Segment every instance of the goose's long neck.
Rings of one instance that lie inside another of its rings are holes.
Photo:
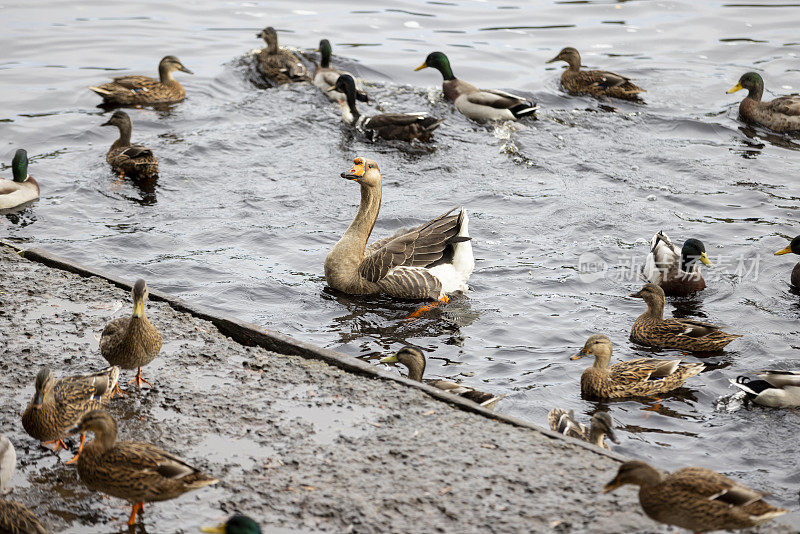
[[[378,187],[361,184],[361,200],[357,214],[351,224],[346,231],[341,241],[349,243],[350,246],[357,247],[360,254],[362,254],[366,246],[367,241],[372,231],[380,209],[382,189],[379,183]]]

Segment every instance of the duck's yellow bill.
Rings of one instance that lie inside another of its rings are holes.
[[[143,300],[139,300],[134,302],[134,305],[133,316],[139,318],[137,317],[142,317],[144,314],[144,302]]]
[[[791,250],[791,246],[788,246],[774,253],[774,255],[782,255],[787,254],[792,252]]]
[[[398,359],[396,355],[391,355],[393,356],[388,356],[381,359],[379,363],[394,363],[398,362]]]
[[[225,534],[225,526],[226,525],[223,524],[212,527],[201,527],[201,531],[207,533]]]
[[[702,263],[707,266],[712,266],[713,264],[710,260],[707,255],[708,254],[704,252],[700,254],[700,258],[699,258]]]
[[[581,351],[574,355],[569,358],[572,360],[577,360],[589,354],[588,353],[582,349]]]
[[[727,94],[731,94],[743,89],[741,83],[737,83],[736,85],[727,91]]]
[[[423,63],[423,64],[414,69],[414,71],[418,71],[424,69],[428,67],[427,63]]]

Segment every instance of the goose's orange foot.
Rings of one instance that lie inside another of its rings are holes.
[[[145,383],[148,387],[152,388],[152,384],[149,383],[149,382],[142,378],[141,373],[141,367],[139,367],[138,370],[136,377],[128,382],[129,383],[135,382],[137,387],[141,388]]]
[[[441,304],[449,302],[449,296],[445,295],[440,299],[429,304],[423,306],[419,308],[410,314],[406,318],[407,320],[419,318],[423,314],[435,308]]]
[[[66,462],[67,465],[70,464],[76,463],[84,447],[84,446],[86,439],[86,435],[87,434],[83,433],[81,435],[81,439],[78,452],[77,453],[72,459]]]
[[[42,442],[42,445],[45,446],[50,445],[54,446],[53,452],[57,453],[59,450],[63,449],[67,449],[67,447],[65,443],[64,443],[62,439],[57,439],[59,440],[54,440]]]
[[[136,522],[136,516],[138,512],[142,512],[144,508],[144,502],[140,502],[133,505],[132,508],[131,514],[128,521],[128,526],[134,526]]]

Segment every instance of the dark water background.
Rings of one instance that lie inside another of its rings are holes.
[[[4,178],[15,147],[25,147],[33,158],[29,172],[41,182],[42,198],[23,212],[2,217],[2,235],[27,247],[35,246],[130,278],[145,277],[152,286],[295,337],[361,357],[376,358],[411,342],[429,351],[428,376],[451,377],[508,396],[497,409],[544,425],[550,407],[573,409],[584,419],[599,406],[580,398],[578,380],[589,360],[568,360],[591,333],[606,333],[623,359],[654,354],[628,342],[629,328],[644,305],[625,296],[640,286],[630,267],[643,262],[650,237],[661,228],[676,241],[701,238],[718,267],[704,272],[710,287],[696,298],[668,302],[666,314],[716,322],[743,336],[722,355],[705,358],[709,370],[655,407],[653,401],[623,401],[608,404],[623,442],[614,449],[670,469],[692,464],[717,469],[774,494],[773,501],[797,510],[800,479],[797,450],[798,412],[755,409],[722,414],[713,409],[715,398],[732,393],[727,380],[749,370],[770,367],[797,369],[799,299],[786,284],[796,258],[771,256],[798,232],[798,140],[744,127],[736,117],[741,94],[724,94],[745,71],[756,70],[764,76],[767,97],[796,92],[800,86],[800,7],[791,3],[655,2],[390,2],[385,5],[336,2],[81,2],[6,2],[0,18],[0,136]],[[377,160],[384,176],[383,203],[375,238],[462,205],[469,209],[476,262],[470,292],[418,321],[403,320],[416,304],[344,297],[326,290],[321,266],[325,255],[351,221],[358,202],[357,186],[338,177],[358,154]],[[251,83],[249,50],[259,46],[254,32],[268,24],[278,28],[282,44],[312,52],[321,37],[332,40],[336,62],[364,77],[375,104],[361,110],[430,111],[447,118],[430,146],[368,142],[340,127],[339,110],[309,84],[265,90]],[[98,127],[106,118],[89,86],[126,72],[154,75],[159,58],[176,54],[196,75],[175,74],[187,88],[188,100],[169,111],[131,110],[135,141],[151,147],[160,159],[160,178],[152,189],[116,181],[104,159],[117,131]],[[411,71],[434,49],[448,53],[456,75],[477,85],[516,90],[540,102],[539,120],[495,127],[472,124],[441,101],[439,73]],[[584,65],[626,73],[648,90],[644,106],[569,97],[559,90],[560,66],[543,63],[568,44],[582,51]],[[607,261],[605,277],[581,275],[580,258]]]

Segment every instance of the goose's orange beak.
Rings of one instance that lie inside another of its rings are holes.
[[[352,168],[347,172],[341,174],[341,177],[347,179],[356,180],[364,175],[365,171],[365,163],[363,158],[358,157],[354,159],[354,164]]]

